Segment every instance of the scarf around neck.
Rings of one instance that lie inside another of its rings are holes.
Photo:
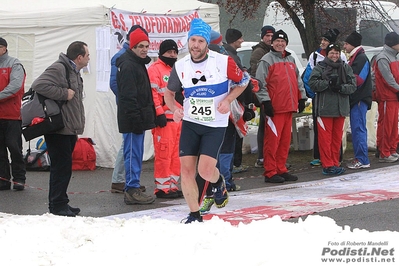
[[[344,84],[347,82],[346,77],[346,73],[342,59],[340,58],[335,62],[334,62],[330,59],[327,57],[325,57],[323,61],[323,62],[326,66],[322,74],[322,78],[325,80],[329,80],[332,73],[334,73],[334,70],[336,70],[340,82],[337,84]]]

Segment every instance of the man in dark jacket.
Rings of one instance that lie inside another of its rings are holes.
[[[125,170],[123,154],[123,146],[124,148],[123,141],[117,155],[113,172],[112,176],[111,193],[124,193],[125,185]],[[145,29],[138,25],[133,25],[130,29],[126,36],[126,40],[123,44],[123,46],[111,59],[111,67],[110,80],[109,84],[112,91],[115,95],[117,100],[118,96],[117,75],[118,69],[116,65],[116,60],[129,49],[129,44],[130,42],[129,37],[131,32],[138,28],[140,28],[146,33]],[[145,187],[141,186],[141,190],[145,191]]]
[[[250,59],[250,73],[252,77],[256,77],[256,72],[259,62],[263,56],[271,50],[271,42],[273,35],[275,32],[275,28],[269,25],[264,25],[261,30],[261,40],[259,43],[252,47],[252,51]],[[261,110],[260,115],[259,124],[257,133],[257,137],[258,157],[254,167],[264,168],[264,165],[263,145],[264,137],[265,119],[264,112]]]
[[[77,41],[70,44],[66,54],[61,53],[58,60],[46,69],[32,84],[32,89],[44,96],[51,99],[65,102],[62,106],[62,110],[63,120],[65,127],[54,134],[48,134],[44,135],[51,163],[50,169],[49,206],[49,212],[56,215],[73,217],[80,212],[80,209],[69,206],[69,201],[67,191],[72,173],[72,155],[77,139],[77,135],[83,134],[85,123],[85,115],[83,103],[83,81],[80,74],[80,70],[87,65],[90,59],[87,44],[81,41]],[[63,63],[67,66],[69,74],[70,87],[69,89],[66,71]]]
[[[358,32],[354,31],[346,39],[344,43],[344,49],[349,55],[349,60],[348,64],[352,67],[353,72],[356,78],[357,88],[355,92],[350,95],[350,121],[352,136],[352,140],[354,152],[354,160],[346,166],[351,169],[370,168],[370,162],[368,156],[367,131],[366,124],[366,112],[371,108],[372,98],[372,89],[371,78],[370,63],[361,45],[362,37]]]
[[[261,58],[267,53],[271,50],[271,42],[274,32],[275,34],[275,30],[274,26],[266,25],[262,27],[261,32],[261,40],[259,43],[252,47],[252,51],[250,59],[250,72],[251,76],[255,77],[256,73],[257,67]]]
[[[155,127],[155,111],[151,87],[147,71],[146,66],[151,60],[147,55],[149,47],[149,39],[146,33],[141,29],[137,27],[129,36],[130,42],[128,50],[117,59],[116,64],[118,68],[117,76],[118,94],[117,113],[119,132],[123,133],[124,149],[125,174],[126,180],[124,196],[125,203],[129,205],[134,204],[150,204],[154,202],[156,198],[151,195],[146,195],[140,188],[140,178],[144,148],[144,131]]]
[[[241,47],[241,45],[244,41],[241,31],[231,28],[227,30],[225,36],[226,41],[223,45],[227,52],[230,57],[232,57],[235,62],[241,70],[246,71],[248,70],[242,66],[241,58],[238,56],[237,49]],[[234,137],[235,139],[235,146],[232,146],[234,150],[233,167],[232,173],[238,173],[247,171],[249,167],[245,165],[242,165],[242,151],[243,139],[236,133]],[[240,102],[244,105],[250,101],[252,93],[252,86],[250,82],[246,89],[237,99]],[[238,190],[235,185],[231,190]],[[226,180],[230,180],[227,177]]]

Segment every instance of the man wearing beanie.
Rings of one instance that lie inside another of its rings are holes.
[[[237,49],[241,47],[242,42],[244,42],[243,36],[242,34],[239,30],[235,29],[227,29],[225,36],[226,42],[223,46],[224,46],[229,55],[233,58],[237,65],[242,69],[242,66],[241,61],[237,53]]]
[[[117,115],[119,131],[123,135],[125,175],[126,181],[124,195],[124,201],[127,205],[136,204],[150,204],[154,202],[155,198],[151,195],[145,194],[140,187],[140,178],[144,148],[144,131],[155,127],[155,111],[151,87],[147,71],[146,66],[151,60],[147,55],[149,47],[149,37],[143,29],[138,27],[131,32],[129,36],[129,48],[116,60],[118,93],[117,108]]]
[[[214,192],[215,205],[220,208],[224,207],[228,201],[228,194],[223,176],[221,176],[216,166],[218,155],[228,123],[231,102],[244,90],[250,78],[244,74],[230,57],[208,50],[210,39],[211,27],[201,19],[195,18],[191,22],[188,34],[188,46],[189,54],[176,62],[172,70],[164,96],[165,102],[172,113],[176,122],[183,120],[180,141],[181,183],[184,196],[190,210],[190,213],[185,223],[202,222],[198,201],[199,195],[195,178],[197,170],[199,175],[211,184]],[[184,97],[183,108],[178,108],[175,103],[175,93],[179,91],[184,87]]]
[[[273,26],[267,25],[262,27],[261,32],[261,40],[259,43],[252,47],[252,51],[250,61],[250,72],[251,76],[255,76],[256,74],[257,67],[260,60],[264,55],[270,51],[271,47],[271,41],[272,37],[275,32],[275,28]]]
[[[315,104],[315,100],[316,95],[310,88],[308,84],[309,79],[312,71],[315,66],[326,57],[326,50],[327,46],[331,43],[335,43],[338,37],[339,33],[340,33],[338,29],[332,28],[334,29],[329,29],[321,36],[320,47],[315,51],[310,54],[309,58],[308,63],[302,75],[302,78],[306,92],[308,97],[312,98],[312,113],[313,121],[316,121],[316,117],[314,116],[315,112],[314,108],[316,103]],[[314,160],[309,163],[312,165],[317,166],[321,165],[320,159],[320,155],[318,146],[317,127],[315,127],[313,132],[314,134],[314,141],[313,152]],[[344,53],[340,53],[341,59],[344,63],[348,62]]]
[[[13,178],[13,189],[18,191],[23,190],[26,178],[26,170],[22,152],[21,111],[21,101],[24,91],[25,71],[20,61],[16,58],[9,56],[7,48],[8,44],[6,40],[0,37],[0,112],[0,172],[0,176],[8,180],[0,180],[0,190],[7,190],[11,189],[11,174]],[[7,149],[10,153],[11,157],[11,163],[10,165]],[[11,164],[12,174],[10,171]]]
[[[154,163],[154,168],[155,188],[154,193],[157,198],[177,198],[183,196],[177,185],[180,176],[179,142],[181,127],[181,121],[177,122],[173,121],[173,114],[164,102],[164,95],[168,82],[171,70],[177,59],[178,51],[178,47],[175,41],[171,39],[167,39],[160,44],[158,60],[152,64],[148,69],[156,115],[155,123],[156,127],[152,130],[155,154]],[[176,93],[176,98],[175,105],[181,109],[183,97],[181,91]]]
[[[370,63],[361,44],[362,37],[358,32],[354,31],[345,40],[344,45],[344,49],[349,56],[348,64],[352,67],[353,72],[356,78],[357,89],[354,93],[350,95],[350,122],[354,155],[354,160],[346,166],[352,169],[370,168],[370,162],[368,156],[368,149],[366,119],[367,110],[371,109],[372,97],[372,88]]]
[[[280,30],[274,33],[272,39],[272,47],[270,52],[263,56],[259,63],[256,74],[256,78],[262,82],[262,86],[256,95],[263,106],[263,111],[266,118],[265,135],[263,150],[264,157],[264,181],[272,183],[282,183],[286,181],[296,181],[298,177],[289,173],[286,167],[286,163],[289,151],[291,139],[292,114],[298,112],[302,112],[305,107],[306,95],[300,75],[294,59],[285,49],[289,41],[287,35],[284,31]]]
[[[218,45],[222,44],[222,40],[223,38],[221,34],[220,33],[213,30],[211,30],[210,40],[210,44],[214,44]]]
[[[111,191],[113,193],[124,193],[125,183],[125,168],[124,163],[123,150],[124,144],[122,139],[121,147],[117,155],[113,172],[112,176]],[[117,73],[116,61],[125,51],[129,49],[129,43],[130,43],[129,39],[130,33],[134,31],[135,29],[139,28],[148,35],[144,28],[138,25],[133,25],[130,29],[126,36],[126,40],[123,44],[123,47],[112,57],[111,62],[110,85],[112,91],[116,97],[116,101],[118,100],[118,96]],[[142,190],[145,191],[145,187],[141,186]]]
[[[264,55],[270,51],[271,47],[271,42],[273,35],[275,32],[275,28],[269,25],[264,25],[261,30],[261,40],[259,43],[252,47],[252,51],[250,59],[250,72],[251,76],[255,77],[258,64],[260,60]],[[265,120],[264,113],[260,111],[259,127],[257,133],[258,157],[256,162],[255,167],[263,168],[264,162],[263,150],[264,130],[264,124]]]
[[[225,179],[226,187],[227,191],[240,191],[240,186],[235,184],[232,174],[232,164],[234,157],[236,138],[238,129],[236,129],[237,121],[233,121],[234,115],[231,114],[224,136],[224,140],[219,152],[217,166],[221,175],[223,175]],[[211,186],[209,186],[201,176],[197,174],[196,179],[198,186],[200,197],[199,201],[203,200],[200,210],[201,214],[208,213],[215,202],[214,197]],[[221,54],[229,55],[224,46],[221,40],[222,36],[218,33],[212,30],[211,31],[211,43],[207,46],[211,50],[217,52]],[[244,123],[243,116],[242,116],[237,120]],[[202,199],[203,194],[206,196]],[[243,93],[238,97],[240,97],[245,93]]]
[[[378,104],[378,115],[379,113],[377,128],[377,145],[379,152],[379,162],[396,162],[399,157],[398,153],[396,152],[398,135],[398,112],[399,90],[399,85],[397,81],[399,80],[399,62],[396,57],[399,52],[399,35],[394,32],[390,32],[385,37],[385,43],[381,52],[375,56],[373,63],[373,73],[375,76],[375,87],[376,85],[375,97]]]
[[[232,174],[231,163],[233,160],[235,154],[235,150],[236,144],[240,152],[239,156],[240,160],[237,166],[241,166],[242,154],[242,138],[238,137],[239,141],[238,146],[236,140],[237,132],[234,124],[230,118],[229,120],[229,124],[226,130],[225,135],[224,141],[219,154],[219,158],[218,167],[220,171],[225,177],[226,185],[228,191],[236,191],[240,190],[240,186],[235,184],[232,178]],[[241,61],[237,54],[236,49],[228,44],[223,44],[221,41],[221,36],[215,41],[220,41],[221,45],[215,46],[212,42],[212,30],[211,32],[211,43],[208,47],[209,49],[225,55],[230,55],[241,69],[241,70],[245,70],[241,67]],[[242,101],[247,89],[236,100]],[[242,40],[242,36],[241,33],[237,35],[241,37],[237,40],[237,44],[241,45],[240,39]],[[242,104],[245,105],[245,103]]]
[[[240,57],[238,56],[237,49],[241,47],[241,45],[244,40],[242,34],[239,30],[231,28],[232,29],[227,29],[225,38],[227,42],[223,45],[228,53],[234,60],[241,70],[246,71],[246,70],[242,65]],[[243,139],[237,134],[235,140],[234,154],[233,165],[233,169],[232,173],[238,173],[247,171],[249,167],[242,165],[242,151]],[[245,99],[250,97],[253,84],[249,83],[249,87],[237,98],[245,107]]]
[[[223,38],[221,34],[213,30],[211,30],[210,40],[210,44],[208,46],[209,49],[216,52],[226,55],[228,55],[228,53],[224,47],[223,44],[222,40]]]

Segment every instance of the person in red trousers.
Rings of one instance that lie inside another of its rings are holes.
[[[152,91],[156,114],[156,127],[152,130],[155,156],[154,163],[154,175],[156,187],[154,193],[157,198],[176,198],[184,196],[178,188],[177,184],[180,177],[179,138],[180,140],[181,121],[177,122],[173,121],[173,114],[164,102],[164,93],[167,87],[170,73],[173,66],[177,59],[178,51],[178,46],[174,40],[168,39],[162,42],[159,49],[159,57],[157,61],[150,66],[148,70]],[[176,93],[176,99],[175,104],[178,108],[182,108],[182,103],[183,97],[181,93]]]
[[[297,181],[298,177],[289,173],[286,166],[291,140],[292,114],[298,111],[302,112],[305,107],[305,103],[307,99],[304,87],[297,67],[294,58],[285,49],[288,44],[288,36],[284,31],[280,30],[273,33],[271,51],[262,57],[259,63],[256,73],[256,78],[262,82],[263,86],[256,95],[263,106],[263,111],[266,118],[265,122],[264,153],[265,182],[276,183],[282,183],[286,181]]]
[[[340,166],[340,152],[344,130],[345,117],[349,116],[350,110],[349,95],[356,91],[356,79],[351,67],[342,61],[340,57],[341,50],[339,45],[332,43],[327,46],[326,50],[327,56],[315,66],[309,79],[309,86],[311,90],[317,93],[315,110],[316,110],[315,116],[317,121],[318,139],[321,163],[323,168],[322,173],[325,175],[339,175],[345,172],[345,168]]]

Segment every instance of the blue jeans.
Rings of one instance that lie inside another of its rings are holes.
[[[369,164],[370,162],[368,156],[367,130],[366,126],[366,122],[367,104],[362,101],[353,106],[350,111],[350,121],[352,136],[352,140],[354,153],[354,157],[359,160],[363,164]]]
[[[226,184],[226,188],[229,190],[232,186],[233,181],[232,180],[232,175],[233,161],[234,153],[220,153],[218,158],[217,167],[219,170],[220,174],[222,174],[224,176]]]
[[[217,163],[217,167],[222,175],[224,176],[226,184],[226,188],[229,190],[233,185],[232,174],[234,159],[236,139],[236,129],[233,123],[229,119],[229,123],[224,135],[224,140],[219,154]]]
[[[140,176],[142,168],[142,164],[144,149],[144,134],[127,133],[123,133],[124,145],[124,162],[126,177],[126,182],[125,189],[126,191],[132,188],[140,188]]]
[[[122,144],[120,149],[118,152],[115,162],[115,164],[112,176],[112,183],[125,183],[125,175],[124,156],[124,142],[122,138]]]

